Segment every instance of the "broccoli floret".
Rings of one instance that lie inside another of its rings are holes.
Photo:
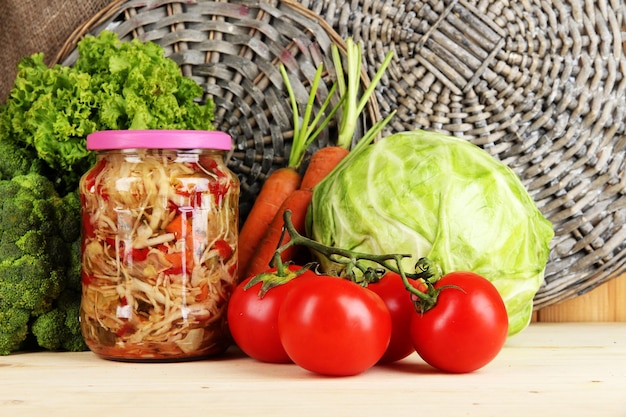
[[[30,318],[30,313],[27,309],[14,308],[0,300],[0,355],[7,355],[19,349],[22,343],[26,339],[28,332],[28,325]]]
[[[64,242],[73,242],[80,238],[81,228],[80,217],[81,219],[81,203],[78,189],[65,195],[56,207],[58,219],[58,226],[61,232],[61,236]]]
[[[36,152],[31,149],[27,149],[7,139],[3,138],[0,142],[0,179],[10,179],[18,175],[24,175],[30,173],[44,173],[47,168],[41,159],[37,158]]]
[[[80,201],[76,194],[59,197],[52,182],[42,175],[33,172],[0,181],[0,354],[7,354],[19,348],[21,343],[32,333],[39,347],[46,349],[71,349],[84,350],[86,346],[75,339],[80,336],[78,320],[78,309],[80,297]]]
[[[25,255],[19,258],[11,260],[10,258],[0,263],[0,299],[12,307],[26,309],[37,315],[47,311],[51,308],[53,302],[65,287],[65,278],[61,266],[55,268],[53,263],[44,255],[37,257],[30,255]]]
[[[80,301],[80,294],[71,289],[63,292],[55,302],[55,306],[51,311],[47,312],[36,318],[32,325],[32,332],[35,337],[39,347],[50,350],[58,350],[79,351],[86,350],[87,347],[80,331],[79,317]]]
[[[82,289],[81,274],[82,270],[81,247],[81,241],[78,237],[74,242],[70,248],[70,258],[68,263],[66,272],[67,280],[67,288],[74,290],[80,293]]]

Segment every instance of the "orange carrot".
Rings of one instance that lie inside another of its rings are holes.
[[[246,277],[245,273],[252,258],[257,248],[260,244],[267,230],[268,226],[273,220],[285,199],[298,188],[301,182],[301,176],[296,170],[290,167],[284,167],[274,171],[267,177],[239,233],[238,258],[239,281]]]
[[[246,277],[259,274],[267,269],[278,246],[284,224],[283,215],[286,210],[290,210],[292,214],[292,222],[295,228],[299,233],[304,235],[306,214],[313,195],[312,189],[322,180],[349,154],[349,150],[336,146],[331,146],[319,150],[313,155],[305,172],[299,189],[287,197],[275,215],[264,236],[254,253],[245,272]],[[298,252],[298,247],[292,245],[281,253],[282,262],[293,260]],[[289,240],[289,235],[285,233],[281,244],[286,244]]]
[[[283,216],[285,210],[291,210],[294,228],[301,234],[305,234],[305,221],[308,208],[313,196],[313,188],[328,176],[335,168],[342,169],[338,166],[348,164],[352,157],[367,147],[382,130],[392,117],[395,111],[382,120],[377,121],[364,135],[351,151],[350,150],[359,117],[380,78],[392,59],[393,53],[389,52],[368,88],[359,99],[358,94],[361,84],[361,59],[362,53],[360,47],[349,38],[346,43],[347,57],[347,79],[339,75],[344,73],[341,59],[337,45],[332,46],[333,59],[338,77],[332,91],[338,88],[341,98],[319,128],[315,129],[321,116],[322,111],[309,126],[310,113],[314,98],[314,94],[309,95],[309,101],[301,126],[298,120],[295,99],[283,67],[281,71],[290,94],[294,116],[294,138],[301,138],[297,141],[303,145],[300,149],[305,149],[312,138],[317,135],[341,106],[342,110],[336,146],[322,148],[314,154],[301,181],[300,188],[287,198],[275,214],[268,229],[247,264],[239,264],[246,276],[256,275],[267,269],[277,249],[283,230],[284,223]],[[290,247],[280,253],[283,262],[294,259],[297,247]],[[289,236],[284,234],[282,244],[288,243]],[[316,81],[320,80],[321,65],[316,75]],[[317,89],[317,82],[312,84],[312,93]],[[328,106],[328,99],[322,107]]]
[[[330,146],[321,149],[314,153],[304,174],[300,188],[301,189],[310,191],[334,169],[348,154],[349,150],[343,147],[335,146]]]
[[[287,166],[274,171],[266,180],[249,213],[240,231],[239,237],[238,262],[238,280],[247,278],[246,272],[255,252],[260,245],[269,227],[285,199],[293,192],[299,188],[302,178],[298,172],[307,148],[320,133],[330,121],[339,107],[338,103],[324,119],[325,111],[330,104],[332,95],[337,87],[333,87],[322,104],[317,115],[313,118],[313,109],[317,96],[318,86],[322,79],[324,65],[320,64],[317,69],[302,119],[300,119],[296,97],[291,87],[288,75],[284,66],[280,64],[280,70],[288,92],[293,114],[294,131],[291,149]],[[279,217],[282,221],[282,212]]]
[[[256,249],[246,271],[246,276],[253,276],[267,270],[277,248],[280,240],[284,223],[283,215],[286,210],[292,210],[292,222],[294,227],[299,233],[304,234],[306,214],[309,205],[312,198],[312,191],[299,189],[295,191],[284,201],[268,228],[263,239]],[[291,246],[281,253],[281,258],[283,262],[293,259],[299,248],[295,246]],[[286,233],[281,244],[286,244],[289,240],[289,235]]]

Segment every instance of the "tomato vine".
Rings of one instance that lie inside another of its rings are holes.
[[[441,291],[450,288],[450,286],[436,288],[433,284],[440,279],[442,274],[440,268],[429,259],[424,257],[417,260],[413,272],[406,271],[402,266],[402,260],[412,256],[408,254],[384,254],[378,255],[358,252],[324,245],[299,233],[294,227],[291,221],[291,212],[287,210],[284,214],[284,221],[283,236],[269,266],[279,267],[282,262],[280,254],[292,246],[298,245],[306,247],[326,257],[331,261],[344,266],[342,277],[362,285],[377,282],[388,270],[399,274],[406,289],[412,296],[417,311],[423,313],[436,306],[438,296]],[[423,290],[412,285],[409,279],[420,280],[427,287]],[[289,241],[281,245],[286,233],[289,235]],[[364,261],[376,263],[380,268],[373,267]]]

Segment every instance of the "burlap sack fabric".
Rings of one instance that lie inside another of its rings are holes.
[[[110,0],[0,0],[2,11],[0,15],[0,66],[0,104],[5,102],[12,87],[17,71],[17,65],[22,58],[37,52],[43,52],[47,63],[51,62],[71,32],[81,23],[90,17],[107,4]]]

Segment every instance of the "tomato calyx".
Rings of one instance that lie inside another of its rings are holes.
[[[443,290],[456,289],[465,292],[463,289],[455,285],[447,285],[436,287],[434,284],[442,277],[442,273],[438,265],[428,258],[420,258],[416,264],[415,268],[423,272],[429,272],[432,276],[426,279],[422,279],[420,283],[417,287],[413,286],[409,281],[403,270],[400,267],[399,274],[404,284],[406,290],[410,293],[415,309],[419,314],[423,314],[437,305],[439,295]],[[398,261],[398,266],[400,265]]]
[[[258,292],[258,297],[263,298],[267,292],[276,287],[282,285],[303,274],[307,271],[310,270],[311,264],[307,264],[300,268],[292,271],[288,263],[279,262],[276,268],[259,274],[253,277],[244,285],[243,289],[247,290],[260,282],[261,286]]]
[[[437,288],[429,281],[425,281],[425,288],[413,288],[407,281],[405,284],[405,288],[410,292],[415,309],[419,314],[423,314],[435,307],[437,304],[440,293],[445,290],[454,289],[465,292],[462,288],[452,285],[441,286]]]

